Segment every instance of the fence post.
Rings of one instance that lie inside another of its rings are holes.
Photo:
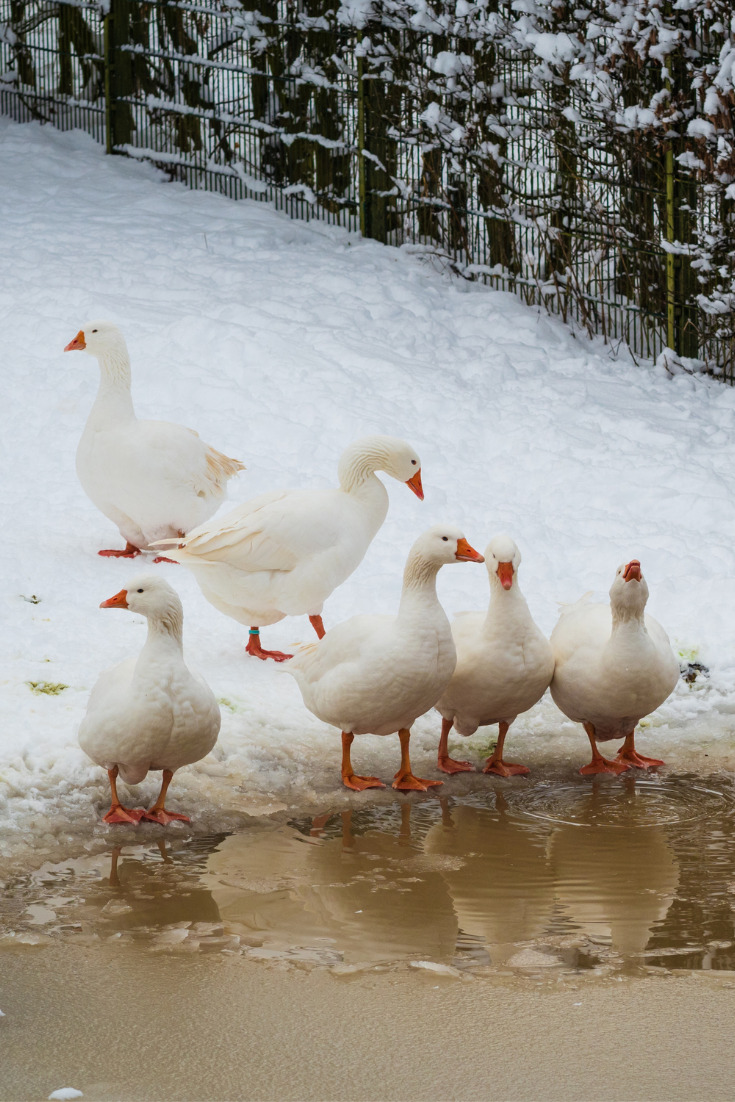
[[[389,138],[388,116],[395,107],[394,98],[386,81],[371,75],[369,62],[362,56],[358,61],[358,95],[360,159],[361,229],[363,235],[385,243],[396,223],[394,205],[390,194],[392,185],[390,173],[394,170],[395,152],[393,139]],[[365,27],[365,33],[369,34],[370,28]]]
[[[108,155],[117,152],[117,147],[130,143],[134,127],[131,108],[125,100],[134,90],[132,54],[120,48],[130,43],[130,14],[128,0],[112,0],[104,22],[104,37],[106,148]]]
[[[74,91],[73,80],[71,50],[70,19],[69,5],[63,2],[58,5],[59,17],[59,35],[58,39],[59,61],[59,80],[58,89],[60,94],[71,97]]]
[[[699,350],[696,295],[696,279],[689,255],[666,251],[667,344],[680,356],[697,358]],[[666,200],[666,241],[685,246],[693,242],[695,235],[697,203],[697,185],[692,176],[681,166],[678,155],[687,151],[686,137],[674,136],[668,140],[665,150]],[[685,53],[686,43],[694,38],[691,14],[677,12],[676,21],[680,36],[679,44],[668,60],[664,84],[673,102],[679,97],[685,98],[689,93]],[[664,9],[666,16],[672,17],[671,7],[667,2]]]
[[[364,73],[364,57],[360,55],[357,59],[357,110],[358,186],[359,230],[363,237],[368,237],[367,224],[367,205],[365,159],[364,155],[366,140],[365,130]]]
[[[689,255],[666,250],[666,293],[667,345],[679,355],[691,358],[697,358],[699,349],[696,301],[696,282]],[[665,240],[670,244],[686,245],[692,242],[694,218],[696,211],[696,184],[689,178],[682,175],[675,156],[673,140],[668,142],[665,153],[666,201]]]
[[[676,322],[676,288],[675,257],[673,253],[667,250],[665,254],[666,268],[666,287],[667,347],[678,353],[678,336]],[[665,201],[666,217],[665,226],[667,242],[671,243],[675,240],[674,169],[673,149],[670,141],[666,146],[665,157],[665,178],[666,190]]]

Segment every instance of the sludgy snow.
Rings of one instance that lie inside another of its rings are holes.
[[[0,856],[94,834],[107,804],[107,777],[77,748],[76,731],[98,671],[141,648],[146,633],[142,619],[97,607],[142,568],[140,563],[101,559],[98,548],[122,545],[115,529],[87,500],[75,476],[74,453],[98,384],[97,364],[89,355],[61,351],[87,319],[108,318],[123,328],[131,354],[137,414],[181,422],[248,467],[231,485],[232,504],[276,486],[333,486],[343,446],[359,435],[383,431],[407,438],[422,456],[425,503],[388,478],[390,513],[361,566],[324,606],[326,628],[356,612],[395,610],[406,552],[418,533],[438,520],[457,522],[480,551],[498,531],[508,530],[522,549],[521,584],[540,627],[550,633],[561,603],[591,590],[604,599],[619,562],[638,557],[651,589],[649,611],[662,622],[683,658],[707,665],[710,677],[681,685],[639,738],[641,752],[663,756],[672,767],[707,769],[730,764],[735,687],[735,388],[620,359],[508,295],[434,271],[409,249],[387,248],[319,222],[295,222],[263,203],[231,201],[171,183],[153,167],[106,155],[88,136],[0,120],[3,369],[2,712],[0,731]],[[203,672],[223,705],[221,742],[208,758],[175,777],[170,806],[188,811],[200,829],[224,829],[245,816],[284,808],[325,809],[354,799],[340,788],[338,735],[305,711],[296,684],[280,669],[245,656],[246,631],[208,605],[184,567],[155,565],[183,596],[187,660]],[[510,730],[508,756],[532,765],[532,777],[573,776],[588,756],[587,738],[547,698]],[[438,591],[448,613],[487,606],[488,584],[484,568],[463,564],[442,570]],[[352,749],[357,770],[391,779],[398,763],[398,739],[364,737]],[[433,775],[440,720],[434,712],[417,722],[411,747],[417,773]],[[283,649],[314,637],[305,616],[263,630],[263,645]],[[461,746],[461,756],[481,758],[493,733],[486,728]],[[444,780],[447,795],[490,780],[467,775]],[[135,795],[138,804],[154,798],[160,778],[152,774]]]

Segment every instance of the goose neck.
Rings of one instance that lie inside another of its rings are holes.
[[[641,631],[646,632],[644,614],[644,609],[631,609],[611,606],[612,622],[612,630],[613,634],[619,631],[627,631],[634,632]]]
[[[389,499],[387,490],[381,481],[374,472],[367,470],[349,479],[340,478],[340,489],[348,495],[367,515],[370,519],[370,526],[375,532],[383,524],[388,511]]]
[[[341,489],[349,493],[355,492],[365,485],[382,485],[375,475],[375,471],[379,469],[385,460],[385,456],[380,453],[380,449],[363,446],[359,448],[352,447],[347,449],[340,458],[338,469],[338,476]]]
[[[633,611],[616,609],[612,607],[612,628],[610,642],[612,646],[622,646],[627,648],[648,635],[642,610]]]
[[[436,580],[439,568],[438,564],[429,562],[421,556],[415,554],[409,556],[404,572],[402,593],[398,616],[420,609],[425,610],[435,605],[439,606],[436,588]]]
[[[157,652],[168,651],[179,654],[183,654],[183,614],[180,609],[170,608],[162,615],[148,618],[148,633],[144,651],[153,651]]]
[[[527,603],[515,580],[510,590],[506,590],[499,584],[491,583],[491,594],[485,624],[486,629],[494,628],[498,623],[508,625],[525,623],[530,617]]]
[[[110,418],[118,421],[122,418],[133,419],[135,415],[131,395],[131,374],[129,357],[125,347],[105,352],[98,357],[100,372],[100,382],[93,412],[98,420]]]

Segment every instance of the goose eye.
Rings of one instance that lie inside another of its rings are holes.
[[[97,329],[93,329],[92,332],[93,333],[97,333],[98,331]]]
[[[443,538],[442,536],[442,540],[446,542],[448,541],[448,537],[446,536],[444,536]]]
[[[145,591],[141,588],[140,588],[136,591],[139,593],[143,593]]]
[[[416,465],[416,462],[418,462],[414,459],[411,460],[412,465]]]

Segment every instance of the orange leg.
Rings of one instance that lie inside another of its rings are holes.
[[[639,768],[645,769],[665,765],[664,761],[640,755],[635,749],[634,742],[634,731],[626,736],[625,741],[617,756],[617,761],[627,763]]]
[[[156,822],[164,826],[175,820],[179,820],[189,822],[190,820],[188,816],[174,812],[167,811],[165,808],[165,798],[173,773],[171,770],[164,769],[162,777],[162,786],[156,803],[144,813],[143,819]]]
[[[398,844],[402,846],[410,846],[412,834],[411,827],[411,812],[412,806],[411,802],[406,801],[401,804],[401,823],[398,836]]]
[[[438,753],[437,765],[440,770],[450,775],[458,772],[467,771],[474,771],[473,765],[467,761],[458,761],[449,757],[448,752],[448,737],[453,724],[452,720],[443,719]]]
[[[613,761],[606,759],[600,754],[596,743],[594,726],[589,723],[584,723],[583,725],[590,741],[592,752],[592,761],[587,765],[583,767],[579,770],[580,774],[585,775],[591,775],[604,773],[608,773],[617,775],[629,768],[628,762],[619,761]]]
[[[441,781],[423,779],[413,775],[409,757],[409,750],[410,730],[402,729],[398,731],[401,747],[401,765],[395,777],[392,787],[400,791],[425,791],[430,787],[442,785]]]
[[[111,863],[109,881],[111,886],[116,887],[120,887],[120,882],[117,868],[119,858],[121,854],[121,846],[115,846],[112,851],[111,856]]]
[[[309,620],[319,639],[321,639],[326,635],[321,615],[309,616]]]
[[[170,563],[178,565],[177,561],[166,557],[162,555],[158,555],[152,560],[154,564],[159,563]],[[183,539],[186,534],[181,530],[178,531],[178,536]]]
[[[491,757],[487,759],[483,772],[495,774],[504,777],[527,774],[531,771],[524,765],[513,763],[507,763],[503,761],[503,752],[504,742],[510,725],[505,722],[499,722],[499,737],[494,751]]]
[[[341,769],[342,781],[345,786],[356,791],[361,791],[368,788],[384,788],[385,786],[378,778],[370,776],[368,777],[355,775],[352,768],[350,750],[355,735],[342,731],[342,765]]]
[[[119,823],[126,824],[137,824],[144,815],[144,809],[127,809],[121,805],[116,788],[116,781],[119,770],[116,764],[113,769],[107,771],[111,790],[111,807],[102,820],[111,824]]]
[[[342,831],[342,851],[349,852],[354,850],[355,840],[351,830],[353,814],[351,810],[346,810],[341,813]]]
[[[127,541],[125,549],[105,549],[98,551],[98,555],[105,557],[128,558],[133,558],[141,554],[141,550]]]
[[[333,813],[331,812],[327,812],[312,818],[310,836],[320,838],[324,833],[324,829],[331,818]]]
[[[282,662],[294,657],[286,652],[264,650],[260,644],[260,635],[258,626],[249,628],[249,641],[245,652],[264,661],[270,657],[277,662]]]

